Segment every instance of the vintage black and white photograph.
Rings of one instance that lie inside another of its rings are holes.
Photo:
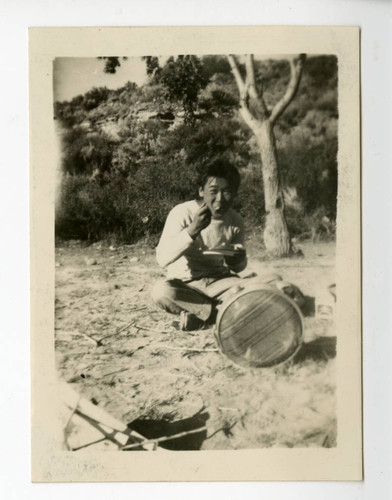
[[[57,56],[52,58],[52,121],[54,225],[54,319],[52,345],[55,358],[56,385],[60,403],[56,450],[86,457],[104,453],[148,452],[163,461],[185,451],[197,452],[246,450],[337,449],[342,437],[338,410],[340,342],[349,340],[336,318],[342,292],[337,274],[341,181],[348,164],[340,165],[340,95],[341,61],[338,50],[315,52],[310,39],[308,45],[295,53],[289,43],[279,45],[279,51],[264,51],[260,44],[251,51],[182,51],[134,53],[103,51],[93,56]],[[352,351],[360,367],[357,339]]]

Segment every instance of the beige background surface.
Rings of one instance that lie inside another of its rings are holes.
[[[359,28],[220,27],[215,28],[35,28],[30,30],[30,133],[31,175],[31,299],[32,338],[31,343],[32,415],[32,477],[34,481],[42,481],[243,480],[359,480],[362,476],[361,425],[361,326],[360,303],[360,123],[359,100]],[[249,52],[275,54],[304,52],[317,54],[326,53],[337,54],[339,61],[339,184],[338,207],[337,274],[339,297],[337,316],[338,348],[338,445],[336,449],[277,449],[230,451],[182,452],[166,455],[164,460],[155,453],[73,453],[58,450],[58,427],[53,333],[54,329],[54,200],[56,141],[53,129],[52,62],[55,57],[78,56],[93,57],[105,54],[116,54],[125,56],[186,53],[209,54],[235,53],[242,54]]]

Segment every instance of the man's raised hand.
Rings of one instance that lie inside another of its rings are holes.
[[[201,231],[207,227],[210,223],[211,219],[211,213],[208,207],[204,201],[195,214],[194,218],[192,222],[187,229],[190,236],[194,239],[199,235]]]

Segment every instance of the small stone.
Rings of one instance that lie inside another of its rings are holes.
[[[109,248],[109,250],[114,251],[116,250],[116,246],[115,248],[112,244]]]
[[[137,257],[132,257],[130,260],[130,262],[138,262],[139,260],[139,258]]]
[[[96,264],[98,263],[96,259],[91,258],[87,258],[86,260],[86,264],[90,266],[94,265],[98,265]]]
[[[60,261],[59,263],[58,261],[55,265],[56,268],[60,267],[61,265]]]

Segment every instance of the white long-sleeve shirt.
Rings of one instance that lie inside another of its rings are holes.
[[[177,278],[183,280],[190,280],[205,277],[217,277],[229,274],[229,269],[225,262],[224,257],[213,255],[203,255],[203,251],[228,244],[244,244],[244,225],[242,217],[233,209],[229,209],[221,220],[212,219],[210,224],[193,240],[187,230],[199,208],[197,201],[193,200],[175,206],[168,215],[161,238],[156,250],[158,264],[162,267],[167,268],[167,279]],[[240,273],[246,266],[246,255],[243,261],[230,270]]]

